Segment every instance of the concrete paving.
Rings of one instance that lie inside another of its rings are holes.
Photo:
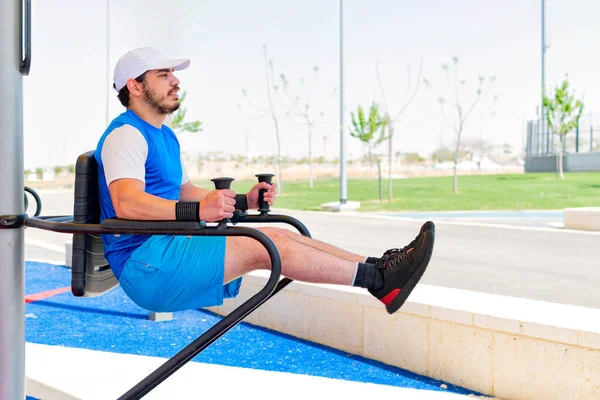
[[[333,397],[347,399],[390,398],[421,400],[463,400],[488,397],[392,386],[279,372],[265,371],[193,362],[185,366],[147,395],[145,399],[195,399],[205,397],[238,398],[246,400],[275,400],[283,397],[320,399]],[[60,400],[95,399],[99,400],[117,398],[148,374],[165,362],[165,358],[113,353],[27,343],[27,377],[28,393],[40,398]],[[94,365],[94,372],[81,368],[82,360],[88,365]]]

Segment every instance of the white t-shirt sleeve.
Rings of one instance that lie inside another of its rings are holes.
[[[182,179],[181,183],[182,185],[189,181],[189,179],[185,165],[182,154],[180,154],[180,158],[182,173]]]
[[[145,164],[148,154],[148,145],[145,139],[139,130],[130,125],[124,125],[113,130],[106,138],[102,147],[101,157],[104,169],[107,186],[116,179],[131,178],[139,180],[145,183]]]

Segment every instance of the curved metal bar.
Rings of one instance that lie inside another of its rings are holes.
[[[27,212],[28,205],[29,205],[27,194],[28,193],[33,197],[36,203],[36,208],[34,214],[35,217],[39,216],[41,212],[42,208],[42,204],[41,199],[37,192],[33,189],[29,187],[25,186],[24,185],[24,189],[25,195],[24,193],[25,207],[25,212]]]
[[[32,9],[31,0],[25,0],[22,4],[22,36],[22,53],[20,65],[20,73],[25,76],[29,75],[31,63],[31,56],[32,20]]]
[[[173,221],[144,221],[106,220],[99,224],[81,224],[72,222],[73,216],[46,216],[25,219],[25,226],[56,232],[79,234],[85,233],[102,234],[148,234],[200,236],[245,236],[257,240],[267,251],[271,260],[271,274],[265,286],[257,293],[171,358],[124,394],[120,399],[140,399],[192,359],[213,342],[223,335],[244,318],[271,297],[277,286],[281,273],[281,262],[278,250],[268,236],[256,229],[244,227],[231,227],[227,226],[207,227],[205,223]]]
[[[73,223],[73,216],[45,216],[28,218],[24,221],[26,226],[59,233],[82,234],[129,234],[152,235],[213,235],[203,231],[207,228],[204,221],[197,222],[191,221],[146,221],[130,220],[108,219],[99,224]]]
[[[311,237],[310,233],[304,224],[295,218],[287,215],[272,214],[264,215],[261,214],[257,215],[253,215],[235,216],[231,219],[233,223],[286,223],[296,228],[302,235],[307,237]]]
[[[73,222],[73,216],[44,216],[25,219],[25,226],[61,233],[82,234],[133,234],[156,235],[217,236],[248,236],[258,241],[266,248],[271,260],[271,274],[265,287],[175,355],[120,397],[119,400],[139,399],[143,397],[165,380],[261,305],[294,280],[286,278],[279,281],[281,274],[281,260],[277,249],[268,236],[256,229],[243,227],[233,227],[221,224],[214,226],[207,226],[204,221],[197,222],[169,221],[139,221],[112,219],[105,220],[100,224],[85,224]],[[302,236],[311,237],[310,233],[303,223],[292,217],[285,215],[270,215],[263,213],[257,215],[247,215],[235,217],[231,222],[236,223],[286,223],[296,228]]]
[[[121,400],[140,399],[171,375],[186,363],[192,359],[208,346],[224,334],[268,299],[274,291],[281,272],[281,265],[278,251],[271,240],[263,233],[252,228],[236,227],[229,227],[211,231],[218,236],[249,236],[260,242],[267,250],[271,259],[272,271],[269,280],[264,288],[229,314],[194,341],[162,365],[119,398]]]

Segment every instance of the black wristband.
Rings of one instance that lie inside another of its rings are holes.
[[[248,209],[247,196],[244,194],[236,194],[235,197],[235,209],[238,209],[243,211],[247,211]]]
[[[181,221],[199,221],[200,219],[199,213],[200,209],[200,203],[192,201],[180,201],[176,203],[175,210],[176,216],[176,220]]]

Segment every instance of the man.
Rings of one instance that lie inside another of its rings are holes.
[[[189,59],[169,59],[156,49],[147,47],[133,50],[122,56],[115,66],[113,86],[126,111],[113,120],[100,139],[95,154],[98,163],[101,219],[116,218],[139,220],[201,220],[212,222],[231,217],[235,209],[258,209],[259,189],[267,189],[264,198],[272,206],[276,197],[273,184],[257,183],[247,194],[237,194],[231,190],[206,190],[195,186],[189,181],[181,155],[178,141],[172,130],[163,124],[165,117],[179,108],[179,81],[173,72],[189,67]],[[126,294],[141,307],[158,312],[167,312],[222,304],[224,298],[237,296],[243,275],[254,270],[270,268],[270,259],[265,249],[253,239],[242,237],[103,235],[106,257]],[[430,260],[434,241],[434,223],[426,222],[413,242],[403,248],[387,250],[381,257],[365,257],[279,228],[258,228],[277,245],[282,263],[282,274],[298,281],[360,286],[367,289],[384,304],[390,315],[400,308],[423,274]]]

